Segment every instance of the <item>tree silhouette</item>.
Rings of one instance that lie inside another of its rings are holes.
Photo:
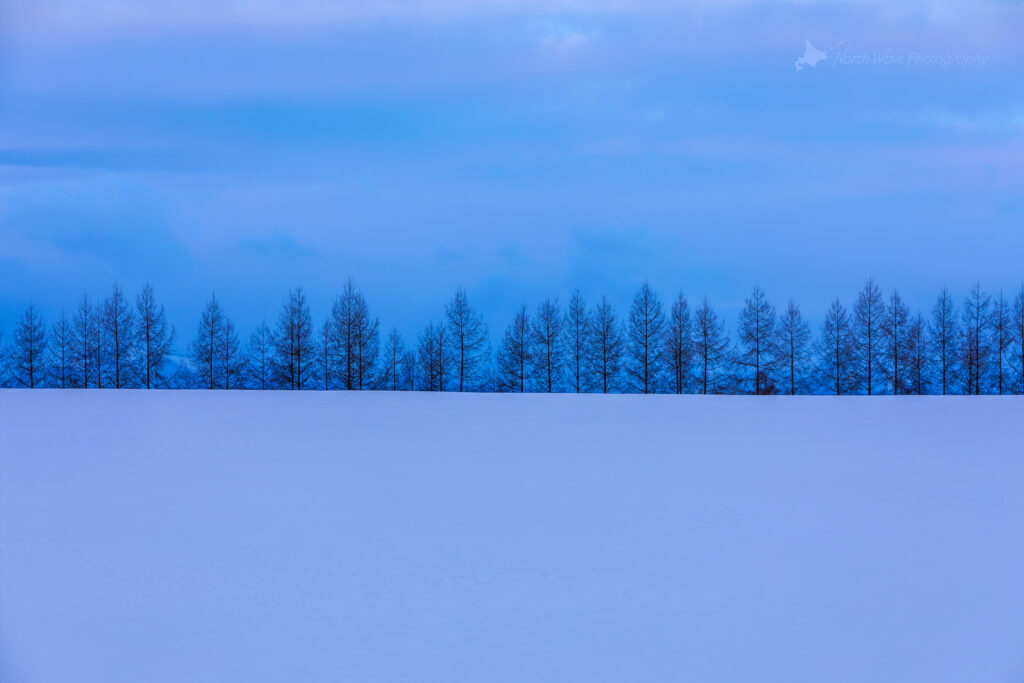
[[[524,393],[531,378],[530,373],[534,362],[530,320],[525,304],[517,312],[505,333],[496,358],[496,384],[499,391]]]
[[[34,388],[43,386],[47,373],[46,359],[47,339],[45,324],[33,305],[29,304],[16,324],[10,354],[10,372],[16,387]]]
[[[590,318],[586,306],[585,300],[580,290],[576,288],[570,297],[562,326],[564,335],[563,346],[566,357],[565,366],[567,370],[570,390],[576,393],[587,391],[589,387],[588,359],[587,358],[588,340],[590,336]]]
[[[729,379],[729,350],[730,342],[723,323],[705,298],[693,315],[693,339],[695,352],[696,382],[695,390],[700,394],[719,393],[725,389]]]
[[[931,344],[929,358],[937,384],[943,396],[951,392],[956,376],[956,346],[959,334],[953,300],[947,288],[944,287],[938,297],[932,311],[929,333]]]
[[[808,393],[808,369],[811,353],[811,334],[809,326],[803,317],[799,305],[790,298],[785,310],[779,318],[776,330],[777,338],[775,342],[776,358],[778,369],[781,374],[784,392],[791,395]]]
[[[300,390],[313,388],[316,380],[315,374],[316,350],[313,337],[313,327],[310,313],[304,292],[301,287],[290,292],[279,315],[276,331],[273,335],[273,382],[277,388],[289,390]]]
[[[852,393],[858,389],[859,383],[857,372],[857,360],[853,329],[846,309],[837,298],[830,306],[826,314],[816,346],[820,381],[821,386],[829,393],[837,395]]]
[[[636,393],[656,393],[662,367],[661,345],[665,320],[662,305],[659,298],[650,286],[648,282],[644,282],[636,294],[631,307],[627,332],[629,361],[626,366],[630,387]]]
[[[531,327],[531,336],[533,351],[535,388],[539,391],[549,393],[561,390],[561,383],[564,366],[564,354],[562,330],[563,320],[557,301],[548,298],[539,306]]]
[[[145,388],[149,388],[166,386],[167,380],[164,371],[164,366],[172,348],[175,336],[175,329],[168,324],[164,307],[156,302],[153,287],[147,282],[136,297],[135,334],[135,345],[140,355],[139,364],[139,377],[141,385]]]
[[[476,390],[483,384],[490,352],[488,340],[489,334],[487,326],[479,314],[474,311],[470,305],[465,290],[458,288],[451,302],[446,306],[446,314],[451,354],[454,365],[453,380],[459,392]]]
[[[768,302],[761,287],[755,287],[751,295],[746,300],[741,316],[738,339],[740,350],[736,358],[737,365],[746,370],[740,381],[741,386],[746,386],[748,392],[757,395],[776,393],[774,382],[772,375],[775,368],[776,314],[774,306]]]
[[[667,370],[667,385],[670,392],[680,394],[686,392],[692,380],[694,349],[690,313],[686,297],[680,291],[672,304],[661,347],[664,358],[664,365]]]
[[[869,278],[859,294],[855,305],[852,324],[853,338],[856,344],[854,348],[858,365],[857,375],[861,390],[870,395],[874,392],[880,359],[880,344],[881,330],[885,313],[885,307],[880,290],[873,278]]]

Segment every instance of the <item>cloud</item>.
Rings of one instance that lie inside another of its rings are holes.
[[[290,259],[297,259],[311,256],[315,254],[315,250],[302,244],[292,236],[276,231],[265,237],[249,237],[242,239],[239,245],[243,251],[258,257],[267,259],[276,262],[283,258]]]
[[[808,39],[820,47],[846,41],[852,51],[986,55],[986,71],[1018,68],[1023,62],[1019,37],[1024,34],[1024,11],[1019,6],[991,2],[969,3],[935,15],[932,3],[825,2],[786,0],[724,3],[600,2],[470,2],[413,0],[405,3],[256,0],[169,1],[12,0],[0,22],[0,45],[6,46],[0,82],[0,147],[11,137],[39,146],[54,136],[32,139],[32,131],[9,125],[13,116],[33,121],[74,111],[76,118],[66,127],[82,129],[95,117],[122,118],[141,102],[232,103],[278,98],[330,100],[380,92],[389,96],[514,91],[540,85],[605,87],[667,75],[718,74],[723,83],[733,78],[735,67],[766,70],[792,64]],[[187,114],[166,122],[173,130]],[[130,135],[131,127],[120,126],[119,135]]]
[[[1020,193],[1022,119],[1019,80],[1024,23],[1020,3],[816,0],[667,2],[442,0],[339,2],[318,0],[0,0],[0,100],[0,257],[10,300],[48,288],[65,296],[88,284],[88,275],[158,277],[180,290],[184,312],[215,286],[256,312],[299,279],[326,294],[342,272],[398,289],[389,305],[416,321],[456,286],[490,282],[486,298],[510,305],[542,296],[544,288],[590,283],[596,291],[629,291],[641,277],[709,279],[701,264],[733,263],[727,276],[750,283],[743,269],[814,253],[809,237],[826,216],[842,218],[832,244],[872,230],[931,243],[938,258],[960,257],[959,226],[976,224]],[[992,54],[992,62],[977,70],[821,68],[794,75],[792,64],[808,39],[820,47],[847,40],[853,49]],[[993,215],[985,228],[989,243],[1019,244],[1016,215]],[[777,240],[755,255],[732,260],[737,247],[769,234]],[[957,267],[998,267],[987,254]],[[889,249],[895,271],[907,258]]]
[[[135,181],[106,176],[50,180],[9,187],[0,195],[0,238],[10,259],[49,273],[50,277],[67,275],[69,270],[94,269],[126,276],[141,275],[147,268],[162,272],[178,272],[189,267],[190,257],[170,227],[168,204],[159,193]]]
[[[9,32],[16,36],[100,38],[116,35],[171,34],[217,30],[268,32],[278,34],[318,32],[359,25],[389,23],[415,23],[427,25],[493,16],[538,15],[542,16],[708,14],[723,12],[732,13],[748,8],[811,7],[868,8],[880,17],[919,16],[931,22],[956,22],[968,17],[991,15],[1020,16],[1023,11],[1019,4],[990,0],[963,2],[944,0],[905,0],[898,2],[882,0],[695,0],[679,2],[668,0],[8,0],[5,12]],[[584,34],[571,34],[573,40],[584,38]]]
[[[597,38],[597,32],[593,30],[588,30],[562,23],[548,22],[536,32],[536,40],[543,48],[559,50],[570,50],[584,46]]]
[[[631,3],[595,0],[221,0],[10,0],[7,15],[16,31],[43,35],[55,32],[86,37],[98,37],[121,34],[157,33],[161,34],[224,29],[280,33],[315,32],[370,23],[442,22],[498,13],[565,12],[598,12],[634,10],[648,3]]]
[[[920,120],[926,124],[941,128],[960,132],[971,133],[1007,134],[1024,134],[1024,112],[1011,110],[966,112],[962,111],[928,109],[920,115]]]

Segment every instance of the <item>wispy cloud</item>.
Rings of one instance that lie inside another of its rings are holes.
[[[703,14],[741,11],[745,8],[825,7],[869,10],[881,18],[916,16],[930,22],[956,22],[968,17],[990,16],[1019,17],[1024,10],[1019,3],[990,0],[971,1],[945,0],[717,0],[669,1],[665,0],[173,0],[8,0],[4,13],[9,33],[90,37],[146,33],[168,34],[182,31],[249,30],[278,33],[322,31],[367,23],[396,22],[432,23],[500,15],[540,14],[544,15]]]
[[[1003,110],[995,111],[962,111],[929,109],[922,113],[920,118],[923,122],[941,128],[970,133],[978,132],[998,134],[1002,133],[1019,134],[1024,134],[1024,111]]]
[[[1019,189],[1024,173],[1024,93],[1019,76],[1024,60],[1024,4],[906,0],[638,0],[364,0],[0,0],[0,42],[4,47],[0,91],[0,309],[28,290],[79,288],[79,280],[113,274],[166,275],[185,310],[215,287],[257,312],[299,278],[327,301],[341,269],[367,284],[403,281],[390,300],[391,309],[419,316],[457,285],[484,286],[483,308],[505,305],[550,283],[628,291],[645,269],[674,289],[673,278],[698,271],[703,289],[742,297],[726,288],[768,265],[797,277],[803,264],[829,262],[828,249],[850,249],[850,273],[811,267],[814,278],[859,280],[867,264],[905,274],[908,250],[927,242],[927,263],[940,262],[953,273],[1020,273]],[[989,55],[985,67],[973,69],[792,68],[808,39],[820,47],[845,42],[854,50]],[[852,236],[868,233],[897,245],[882,255],[862,251]],[[1004,248],[972,256],[960,227],[969,223],[979,242]],[[613,236],[607,246],[578,236]],[[803,288],[812,300],[822,283]]]

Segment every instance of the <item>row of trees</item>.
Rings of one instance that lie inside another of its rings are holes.
[[[1024,392],[1024,285],[1012,299],[986,293],[976,284],[958,306],[945,288],[927,315],[911,311],[897,291],[884,296],[874,279],[868,280],[849,309],[840,299],[831,303],[816,334],[792,299],[778,311],[759,287],[746,299],[733,340],[707,298],[692,306],[682,293],[665,306],[646,282],[638,291],[623,321],[605,297],[589,305],[577,290],[564,306],[549,298],[532,311],[523,304],[492,351],[488,327],[461,288],[446,305],[443,319],[428,324],[410,346],[394,328],[382,341],[379,319],[372,315],[362,292],[349,279],[323,322],[316,327],[301,288],[290,292],[273,326],[262,322],[242,345],[236,327],[215,296],[209,300],[183,356],[174,355],[176,333],[148,283],[131,302],[117,283],[101,302],[82,295],[71,317],[63,314],[48,327],[33,305],[26,308],[6,346],[1,335],[0,386],[34,387],[381,390],[544,392],[809,394],[1000,394]]]

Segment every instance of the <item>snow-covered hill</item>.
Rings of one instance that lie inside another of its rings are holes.
[[[717,681],[1011,682],[1024,680],[1024,404],[1020,398],[804,398],[440,395],[425,394],[0,391],[0,680],[13,683],[372,682],[517,683]]]

